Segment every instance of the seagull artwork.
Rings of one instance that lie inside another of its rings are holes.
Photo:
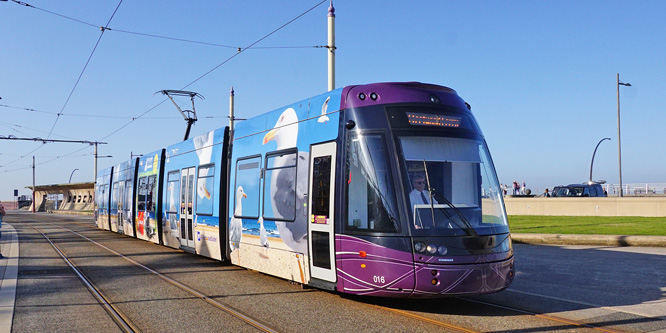
[[[330,101],[330,95],[325,101],[322,106],[321,116],[319,117],[317,121],[320,123],[326,123],[329,121],[329,117],[326,115],[329,101]]]
[[[233,217],[230,222],[229,230],[230,236],[230,247],[231,251],[239,248],[242,235],[242,218],[235,216],[242,216],[242,199],[248,197],[241,186],[238,186],[236,193],[236,204]]]
[[[194,147],[197,155],[199,159],[199,165],[205,165],[210,163],[212,155],[213,145],[214,132],[210,131],[209,133],[193,138]],[[211,197],[210,191],[206,187],[206,181],[198,181],[197,184],[197,193],[199,198],[203,198],[210,199]],[[199,178],[206,177],[210,169],[205,168],[199,170]]]
[[[284,243],[295,252],[307,253],[307,176],[309,160],[309,152],[298,152],[294,154],[286,154],[275,157],[270,182],[270,198],[274,216],[280,218],[289,220],[293,219],[293,222],[276,221],[278,232]],[[287,108],[279,117],[273,129],[265,135],[263,142],[265,144],[271,141],[275,141],[277,146],[276,151],[296,147],[298,135],[298,118],[294,108]],[[287,167],[293,165],[297,167]]]
[[[258,220],[260,227],[260,233],[259,231],[260,237],[260,242],[261,246],[265,247],[269,247],[268,246],[267,232],[264,226],[263,218],[261,217],[260,216]]]

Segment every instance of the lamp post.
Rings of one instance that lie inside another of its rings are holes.
[[[80,170],[77,168],[75,169],[74,169],[70,175],[69,182],[70,184],[71,182],[71,180],[73,175],[75,171]]]
[[[620,123],[620,92],[619,87],[620,85],[627,86],[631,86],[631,83],[626,83],[620,82],[619,73],[617,73],[617,81],[616,79],[617,85],[617,120],[618,142],[618,154],[619,176],[619,197],[623,197],[622,173],[621,152],[621,146]]]
[[[592,175],[593,167],[594,160],[597,149],[602,142],[606,140],[612,140],[609,138],[604,138],[599,141],[594,150],[592,157],[590,169],[590,174],[589,183],[591,184],[593,181]]]

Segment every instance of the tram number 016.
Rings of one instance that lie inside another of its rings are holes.
[[[383,276],[373,276],[373,281],[376,283],[385,283],[385,277]]]

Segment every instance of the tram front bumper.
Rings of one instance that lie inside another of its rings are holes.
[[[485,294],[500,291],[507,288],[511,283],[514,276],[513,257],[502,261],[486,263],[454,265],[422,263],[415,263],[415,276],[416,284],[412,297],[432,297]]]

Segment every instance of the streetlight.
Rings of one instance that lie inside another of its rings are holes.
[[[596,146],[592,156],[591,164],[590,169],[590,174],[589,183],[592,184],[593,180],[592,176],[593,166],[595,156],[597,149],[601,143],[602,142],[606,140],[612,140],[609,138],[602,138],[604,139],[600,140]]]
[[[71,182],[71,180],[73,175],[75,171],[80,170],[77,168],[75,169],[74,169],[70,175],[69,182],[70,184]]]
[[[621,146],[620,125],[620,94],[619,85],[627,86],[631,86],[631,83],[626,83],[620,82],[619,73],[617,73],[617,119],[618,127],[617,125],[618,133],[618,153],[619,175],[619,197],[623,197],[622,177],[621,158]]]

